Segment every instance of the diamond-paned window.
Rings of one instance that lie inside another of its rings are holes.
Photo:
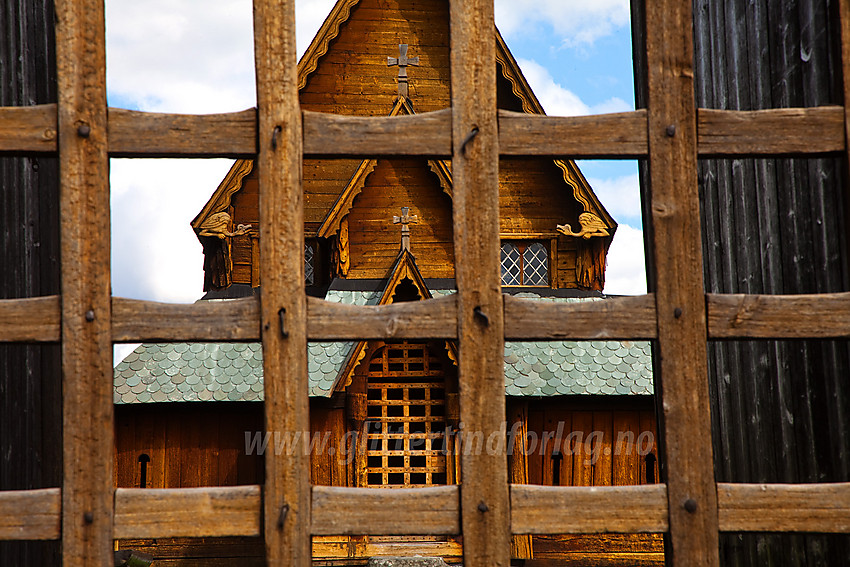
[[[315,253],[315,244],[308,241],[305,245],[305,284],[309,286],[314,284],[315,278],[315,269],[314,265]]]
[[[549,286],[549,251],[547,246],[540,242],[503,242],[501,246],[501,283],[505,286]]]

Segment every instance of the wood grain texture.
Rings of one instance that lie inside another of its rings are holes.
[[[62,559],[65,565],[111,565],[113,561],[113,416],[111,319],[109,169],[107,150],[107,116],[105,74],[104,5],[99,0],[63,0],[56,2],[56,31],[60,181],[63,411]]]
[[[775,295],[707,294],[708,336],[713,339],[756,338],[828,338],[850,337],[850,292],[824,294]]]
[[[39,105],[15,107],[0,107],[0,151],[29,152],[57,152],[57,104],[41,104]]]
[[[109,129],[109,152],[111,157],[128,157],[137,156],[141,150],[146,157],[252,157],[257,152],[257,112],[255,108],[239,112],[205,115],[166,114],[136,111],[110,107],[108,111]]]
[[[162,489],[118,488],[115,494],[115,538],[203,537],[214,536],[257,536],[261,534],[260,515],[261,486],[247,486]]]
[[[663,532],[668,529],[667,490],[664,484],[638,486],[606,486],[598,487],[512,485],[510,490],[511,500],[511,529],[513,533],[542,534],[581,533],[634,533]]]
[[[499,110],[499,155],[525,156],[529,155],[553,157],[569,156],[575,158],[614,157],[622,159],[645,157],[647,153],[646,124],[646,110],[620,113],[569,117],[554,117]]]
[[[113,297],[112,302],[112,341],[119,342],[186,340],[227,341],[248,340],[258,340],[260,336],[260,302],[254,297],[223,301],[205,301],[192,304],[170,304]]]
[[[715,566],[719,564],[719,541],[712,447],[707,366],[706,324],[699,200],[697,181],[697,136],[693,76],[693,30],[691,4],[672,0],[660,0],[646,4],[646,50],[648,65],[648,121],[651,224],[655,291],[656,295],[660,381],[656,378],[656,388],[661,394],[664,430],[662,435],[668,493],[669,535],[668,560],[675,565]]]
[[[0,342],[58,342],[60,338],[61,298],[57,295],[31,298],[0,300]]]
[[[308,334],[311,339],[322,336],[322,340],[351,339],[438,338],[457,339],[457,296],[453,295],[422,301],[401,303],[379,306],[354,306],[328,302],[310,297],[307,304],[308,316]]]
[[[300,433],[306,437],[310,427],[308,395],[306,298],[304,284],[304,199],[302,187],[302,124],[298,96],[298,72],[295,38],[295,0],[254,0],[254,35],[258,114],[258,154],[256,162],[259,186],[260,230],[261,327],[263,351],[265,430],[285,434]],[[267,564],[307,567],[311,564],[310,532],[310,457],[307,448],[286,454],[267,455],[263,503],[263,528]]]
[[[59,487],[50,489],[7,491],[0,492],[0,540],[45,540],[58,539],[60,534],[60,520],[61,496]]]
[[[458,366],[461,421],[468,432],[482,433],[485,438],[500,429],[505,416],[504,375],[504,329],[499,260],[499,192],[498,157],[499,153],[496,98],[496,72],[493,2],[485,0],[457,0],[450,3],[453,155],[453,216],[458,304],[459,357]],[[510,508],[505,447],[499,447],[496,451],[470,450],[461,455],[461,522],[464,541],[464,566],[508,567],[510,560]]]
[[[406,115],[391,117],[372,117],[346,116],[304,111],[304,154],[311,157],[326,156],[353,156],[371,158],[386,155],[411,155],[446,158],[451,156],[452,147],[451,130],[452,115],[450,108],[416,115]]]
[[[814,154],[844,151],[845,147],[844,122],[844,109],[838,105],[808,108],[775,109],[751,111],[719,110],[700,108],[697,113],[698,125],[698,152],[701,157],[732,156],[751,156],[799,154]]]
[[[509,340],[600,339],[654,339],[657,335],[655,316],[655,297],[653,293],[641,296],[612,298],[605,300],[568,303],[519,298],[509,295],[504,295],[505,325],[505,338]]]
[[[312,494],[312,535],[439,535],[451,535],[460,533],[459,508],[459,485],[406,489],[349,488],[324,486],[314,486]]]
[[[724,531],[850,533],[850,483],[802,484],[735,484],[721,483],[717,485],[720,529]]]

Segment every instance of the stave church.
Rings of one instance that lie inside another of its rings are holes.
[[[475,437],[465,437],[459,420],[455,345],[450,341],[309,342],[311,480],[315,485],[411,488],[461,483],[460,452],[475,449]],[[504,350],[505,428],[512,484],[599,486],[646,484],[658,482],[657,434],[651,351],[648,341],[507,342]],[[303,162],[305,286],[308,294],[337,304],[372,305],[437,298],[454,293],[454,255],[452,162],[425,158],[305,159]],[[116,487],[163,488],[258,484],[264,480],[263,456],[279,448],[280,439],[263,435],[262,349],[259,343],[141,344],[114,369]],[[407,115],[446,109],[451,104],[450,50],[448,4],[440,0],[338,0],[299,62],[300,100],[303,110],[356,116]],[[604,301],[606,254],[618,227],[572,160],[501,158],[499,165],[502,292],[543,302]],[[202,244],[204,267],[203,301],[226,301],[260,293],[257,169],[252,159],[237,160],[190,225]],[[661,535],[565,535],[513,537],[511,548],[514,565],[663,565]],[[460,564],[463,543],[460,537],[340,536],[313,537],[313,565],[366,565],[373,557],[422,556]],[[140,550],[155,557],[154,565],[262,565],[264,548],[259,538],[120,540],[120,548]],[[498,107],[513,112],[543,113],[543,109],[496,28]]]

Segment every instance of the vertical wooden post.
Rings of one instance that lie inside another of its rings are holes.
[[[56,0],[56,27],[60,174],[63,412],[62,556],[64,565],[112,566],[113,478],[113,433],[110,259],[110,225],[105,74],[104,17],[102,0]]]
[[[302,188],[302,127],[298,97],[297,62],[295,42],[294,0],[254,0],[255,55],[258,108],[258,149],[257,166],[260,196],[261,313],[265,392],[265,425],[268,432],[300,441],[293,449],[278,455],[272,442],[265,457],[264,528],[267,565],[309,566],[311,561],[310,530],[310,482],[309,455],[306,451],[306,436],[309,432],[306,325],[306,300],[304,279],[303,197]]]
[[[850,1],[843,0],[839,2],[839,12],[841,36],[841,65],[843,80],[843,101],[845,117],[845,163],[844,161],[845,172],[850,172],[850,111],[847,109],[850,104]],[[845,199],[844,212],[846,216],[850,216],[850,201],[847,197],[850,193],[845,188]],[[845,235],[850,242],[850,227],[845,227]]]
[[[486,441],[498,439],[505,415],[504,370],[504,335],[499,263],[498,150],[496,95],[495,31],[492,0],[452,0],[451,5],[451,73],[452,79],[454,196],[453,209],[455,249],[456,275],[459,297],[459,387],[461,418],[463,430],[461,465],[461,518],[464,546],[464,566],[508,566],[510,534],[506,451],[503,443],[495,447]],[[483,435],[481,444],[474,438]]]
[[[678,0],[654,0],[646,3],[646,35],[648,66],[648,131],[654,261],[656,269],[657,316],[666,463],[671,551],[674,565],[699,565],[714,566],[719,564],[717,500],[714,478],[707,369],[707,336],[697,176],[697,139],[693,76],[693,44],[691,3]]]

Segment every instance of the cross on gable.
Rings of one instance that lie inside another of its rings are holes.
[[[401,216],[393,216],[393,224],[401,224],[402,231],[401,248],[403,250],[410,251],[410,231],[409,224],[417,224],[419,219],[417,215],[409,215],[409,207],[401,207]]]
[[[399,44],[399,58],[387,57],[387,66],[393,66],[397,65],[399,67],[398,82],[398,92],[400,96],[408,97],[408,83],[407,66],[419,66],[419,56],[407,58],[408,44]]]

